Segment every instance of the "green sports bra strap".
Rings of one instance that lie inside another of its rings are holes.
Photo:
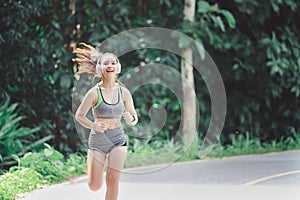
[[[96,108],[97,108],[103,100],[101,94],[100,95],[100,90],[99,86],[100,88],[99,84],[97,88],[98,99],[97,104],[93,107]]]

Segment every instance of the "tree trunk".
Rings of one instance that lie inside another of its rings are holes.
[[[193,67],[192,65],[193,55],[192,49],[189,47],[183,47],[182,50],[182,55],[181,69],[183,76],[184,80],[182,81],[183,95],[183,118],[182,129],[185,139],[188,144],[191,144],[191,142],[197,134],[196,121],[196,99],[194,86]],[[194,21],[195,7],[195,0],[185,0],[184,15],[184,19],[191,20],[189,21]]]

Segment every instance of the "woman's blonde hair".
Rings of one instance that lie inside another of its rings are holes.
[[[101,57],[104,55],[109,54],[113,55],[116,59],[116,60],[119,64],[119,61],[116,55],[112,53],[103,53],[99,51],[92,46],[85,43],[80,43],[78,44],[83,46],[83,48],[79,48],[79,47],[74,50],[73,53],[75,53],[77,57],[72,59],[72,61],[78,64],[78,68],[76,74],[77,75],[79,75],[83,73],[87,73],[92,74],[97,77],[102,77],[97,73],[96,66],[98,62],[101,62]],[[123,82],[122,84],[117,78],[116,80],[117,82],[123,86],[124,86]]]
[[[97,76],[96,67],[97,62],[101,57],[104,54],[97,50],[92,46],[85,43],[78,43],[84,47],[82,48],[77,48],[72,52],[75,53],[77,57],[72,59],[72,61],[78,64],[78,68],[76,74],[81,75],[79,74],[85,73],[94,74],[92,75]]]

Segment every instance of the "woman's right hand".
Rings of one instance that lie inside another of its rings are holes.
[[[109,124],[104,122],[94,122],[93,129],[94,130],[97,132],[103,132],[109,128]]]

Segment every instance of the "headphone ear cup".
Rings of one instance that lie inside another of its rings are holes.
[[[118,74],[121,73],[121,64],[119,62],[117,65],[117,72]]]
[[[96,66],[96,72],[101,78],[102,76],[102,71],[101,66],[102,65],[98,64]]]

